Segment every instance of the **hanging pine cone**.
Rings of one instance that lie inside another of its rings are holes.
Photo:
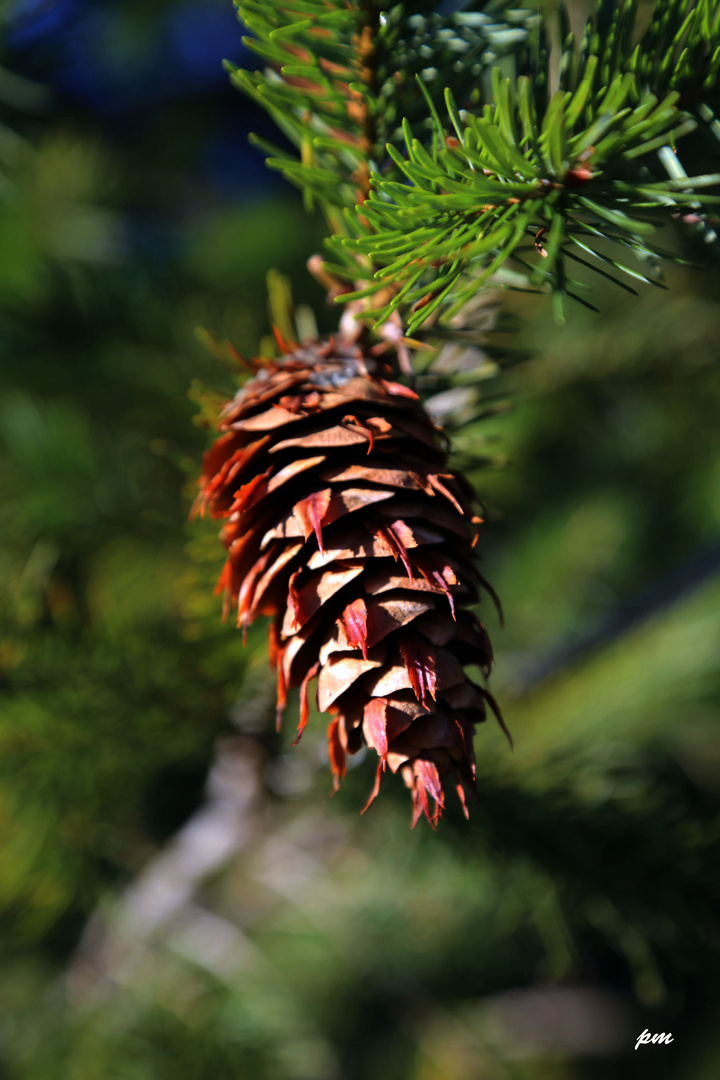
[[[272,616],[269,634],[270,658],[278,673],[278,725],[291,687],[300,687],[299,739],[308,720],[308,685],[317,676],[317,705],[333,717],[328,730],[329,754],[337,789],[347,757],[368,743],[380,756],[375,786],[367,805],[376,797],[385,765],[402,775],[413,795],[413,826],[423,812],[434,826],[444,806],[443,779],[452,776],[466,813],[463,783],[474,785],[473,729],[486,718],[486,702],[498,713],[489,692],[466,677],[462,664],[472,663],[489,673],[493,653],[485,629],[466,606],[477,600],[481,579],[472,553],[477,519],[471,512],[472,489],[462,477],[449,472],[440,434],[412,390],[394,381],[389,363],[351,342],[333,339],[295,347],[279,360],[267,362],[224,409],[219,426],[223,433],[205,457],[199,505],[226,522],[221,535],[229,554],[219,585],[244,628],[259,615]]]

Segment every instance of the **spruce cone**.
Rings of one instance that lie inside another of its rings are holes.
[[[226,522],[221,535],[229,554],[219,585],[244,628],[259,615],[272,616],[269,634],[270,661],[278,670],[278,725],[289,688],[301,687],[298,740],[308,720],[308,684],[317,676],[317,705],[333,717],[327,736],[336,789],[345,771],[345,758],[368,743],[380,756],[375,786],[367,805],[375,798],[384,766],[401,773],[414,798],[413,826],[423,812],[434,826],[444,806],[443,779],[452,776],[466,813],[463,783],[474,786],[473,729],[486,718],[486,702],[498,713],[490,694],[467,677],[462,664],[474,663],[488,673],[493,655],[485,629],[465,606],[477,600],[479,583],[488,588],[475,567],[473,548],[477,519],[470,510],[473,491],[463,478],[448,471],[439,433],[412,390],[395,382],[389,364],[352,342],[334,339],[295,347],[279,360],[267,362],[224,409],[219,426],[223,433],[205,457],[199,505]]]

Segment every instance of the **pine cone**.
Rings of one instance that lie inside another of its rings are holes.
[[[246,627],[259,615],[272,616],[269,634],[270,661],[278,670],[278,725],[291,687],[301,687],[298,740],[308,720],[308,684],[317,676],[317,705],[333,717],[327,735],[336,789],[345,771],[345,758],[368,743],[380,756],[375,786],[367,805],[376,797],[385,765],[402,775],[413,795],[413,826],[423,812],[434,826],[444,806],[443,779],[452,775],[466,814],[463,782],[474,787],[473,729],[486,718],[486,702],[498,714],[490,693],[467,678],[462,664],[472,663],[489,673],[493,653],[485,629],[466,607],[478,599],[480,583],[494,595],[477,571],[473,551],[477,519],[470,509],[473,491],[463,478],[448,471],[441,436],[412,390],[395,382],[390,364],[350,341],[332,340],[295,347],[280,359],[266,363],[224,409],[219,426],[223,433],[205,457],[199,505],[225,521],[221,536],[229,553],[218,587],[237,611],[239,625]]]

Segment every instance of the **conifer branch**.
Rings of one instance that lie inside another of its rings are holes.
[[[405,154],[387,146],[402,180],[377,174],[363,216],[370,228],[358,229],[353,239],[334,237],[329,244],[341,262],[343,248],[366,255],[376,267],[373,281],[338,298],[342,303],[387,294],[389,282],[395,285],[389,300],[365,311],[377,326],[399,312],[410,336],[432,317],[453,318],[482,286],[493,281],[508,259],[525,275],[529,285],[550,287],[558,320],[562,321],[565,295],[592,307],[577,291],[587,286],[571,277],[567,259],[629,288],[625,277],[656,285],[661,257],[682,261],[650,240],[657,226],[678,218],[699,221],[699,213],[720,203],[720,196],[704,191],[720,184],[720,171],[690,177],[673,157],[678,141],[698,127],[697,118],[681,107],[679,89],[669,89],[661,99],[645,82],[650,66],[644,48],[631,49],[636,5],[601,0],[578,52],[566,18],[558,89],[550,93],[549,54],[541,25],[528,75],[502,80],[498,68],[493,69],[492,101],[479,114],[459,109],[449,88],[444,94],[448,120],[444,124],[428,99],[435,125],[431,144],[416,137],[405,124]],[[720,7],[715,1],[687,11],[688,3],[671,5],[675,23],[666,12],[649,29],[651,43],[666,42],[673,51],[685,43],[698,64],[694,74],[702,86],[716,77],[717,49],[710,46]],[[660,86],[688,85],[686,49],[673,73],[662,62]],[[611,248],[627,250],[641,261],[621,262]],[[619,271],[620,275],[586,261],[581,252]]]
[[[377,154],[378,132],[372,103],[377,100],[377,39],[380,26],[380,12],[374,0],[360,0],[359,7],[361,18],[353,43],[355,52],[358,80],[364,90],[350,89],[349,113],[356,111],[357,122],[361,130],[360,146],[363,156],[354,175],[358,186],[357,203],[363,205],[370,193],[371,162]]]
[[[234,83],[266,109],[300,154],[300,160],[257,136],[252,140],[268,154],[268,163],[304,191],[309,202],[317,200],[322,207],[352,210],[358,201],[356,187],[367,196],[371,171],[395,177],[397,167],[387,154],[386,144],[401,145],[403,120],[422,138],[429,128],[426,96],[439,105],[447,85],[461,102],[477,101],[482,72],[504,54],[524,43],[534,19],[532,12],[510,9],[508,0],[467,4],[465,10],[446,16],[437,15],[427,0],[413,5],[411,14],[400,4],[386,11],[380,0],[292,0],[281,8],[261,0],[234,0],[240,17],[253,35],[245,42],[268,66],[265,71],[247,72],[228,64]],[[422,75],[424,93],[416,84],[414,75]],[[436,64],[427,63],[431,53]]]

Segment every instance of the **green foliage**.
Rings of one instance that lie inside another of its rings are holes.
[[[655,4],[651,21],[641,41],[635,48],[628,67],[644,84],[661,90],[670,89],[688,92],[691,97],[700,90],[707,91],[715,88],[720,71],[720,46],[717,41],[720,30],[720,9],[714,0],[675,0],[666,4]],[[621,10],[618,26],[618,46],[621,57],[623,45],[628,41],[632,26],[633,6],[627,3]]]
[[[267,74],[234,72],[235,80],[265,106],[302,152],[300,162],[286,154],[269,160],[331,213],[329,273],[353,283],[337,302],[364,301],[358,317],[369,318],[376,328],[397,311],[411,336],[430,320],[450,323],[486,283],[550,288],[557,321],[563,321],[565,295],[587,305],[588,275],[610,276],[620,287],[633,291],[627,279],[658,284],[658,258],[682,259],[673,243],[664,251],[651,238],[656,228],[679,218],[697,222],[719,199],[704,189],[717,186],[720,174],[707,167],[708,157],[720,160],[716,139],[707,147],[701,176],[689,177],[675,155],[677,142],[714,116],[702,96],[716,82],[720,63],[718,1],[657,3],[643,39],[635,45],[637,3],[599,0],[577,47],[565,8],[559,10],[562,47],[555,91],[545,25],[527,11],[464,10],[446,19],[425,11],[406,16],[401,5],[385,16],[375,4],[357,4],[351,9],[309,3],[281,11],[261,3],[239,7],[258,40],[249,43],[272,67]],[[498,54],[509,49],[513,77],[502,78]],[[439,120],[441,95],[449,123]],[[515,274],[501,273],[508,259]],[[500,14],[506,25],[489,21]],[[492,87],[482,75],[492,72]]]
[[[720,174],[655,180],[646,165],[646,156],[694,127],[675,105],[675,93],[660,102],[648,93],[634,109],[626,104],[632,90],[632,77],[618,76],[597,101],[587,102],[594,64],[574,93],[558,91],[543,118],[535,119],[530,80],[519,78],[515,95],[509,80],[496,79],[496,105],[487,107],[482,118],[468,117],[466,126],[457,125],[458,138],[448,138],[440,127],[432,155],[416,140],[408,140],[408,159],[395,158],[411,185],[376,179],[374,195],[362,209],[373,232],[343,245],[363,253],[379,269],[368,289],[341,297],[345,301],[401,285],[389,304],[371,313],[379,324],[401,305],[416,309],[407,319],[410,335],[443,304],[450,319],[510,259],[527,273],[531,285],[548,284],[560,296],[576,284],[568,275],[566,258],[588,266],[580,251],[645,282],[652,280],[652,263],[648,275],[613,258],[611,245],[628,248],[647,261],[662,253],[647,239],[658,222],[668,221],[689,206],[720,204],[720,197],[698,194],[696,189],[720,183]],[[453,99],[447,96],[451,118],[458,115]],[[529,267],[526,255],[534,250],[534,266]]]
[[[235,0],[240,17],[255,36],[246,42],[269,66],[266,72],[246,72],[231,66],[233,82],[263,106],[300,153],[300,160],[258,138],[255,142],[269,153],[268,163],[304,191],[307,205],[315,199],[327,210],[354,206],[358,192],[366,195],[370,170],[386,172],[386,143],[399,144],[402,140],[401,121],[411,122],[420,133],[429,123],[424,98],[415,81],[416,74],[422,78],[424,91],[438,101],[448,85],[462,101],[475,95],[482,71],[527,38],[528,12],[508,10],[508,2],[473,3],[446,17],[436,14],[430,1],[413,5],[411,11],[399,4],[387,10],[376,0],[355,0],[349,5],[340,1],[299,0],[281,8],[256,0]],[[332,225],[339,227],[336,215],[332,216]]]
[[[612,269],[649,284],[657,279],[656,256],[681,257],[661,250],[649,239],[656,227],[688,212],[719,204],[720,198],[701,189],[720,183],[720,173],[688,178],[680,166],[663,179],[655,151],[668,151],[697,125],[679,106],[677,90],[660,100],[629,72],[612,74],[608,40],[596,34],[577,58],[567,46],[561,64],[560,88],[549,98],[538,93],[537,78],[502,79],[498,68],[493,69],[493,104],[484,106],[483,116],[461,115],[449,90],[445,99],[454,134],[448,135],[438,117],[430,151],[406,129],[407,159],[388,148],[407,183],[374,177],[374,194],[361,209],[368,226],[353,240],[330,240],[331,249],[342,257],[342,248],[362,253],[375,280],[365,288],[338,298],[342,302],[390,291],[391,300],[368,313],[378,325],[400,308],[411,335],[440,308],[448,321],[510,260],[527,276],[530,286],[548,285],[553,292],[557,317],[563,319],[563,295],[588,303],[574,291],[588,286],[571,278],[567,259],[630,288]],[[620,263],[617,249],[629,249],[642,262]],[[585,259],[588,255],[611,268],[610,272]]]

